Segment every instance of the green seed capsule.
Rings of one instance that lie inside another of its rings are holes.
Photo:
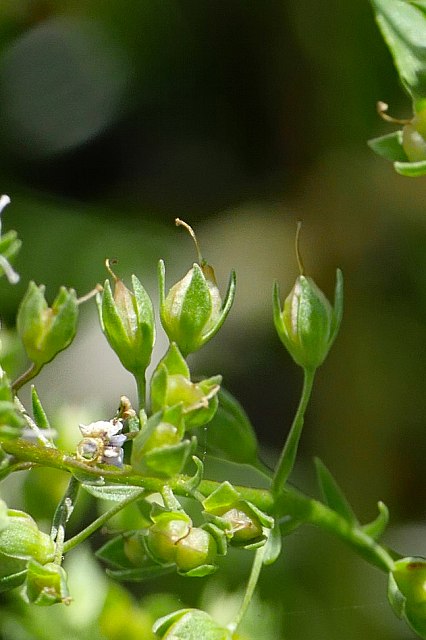
[[[147,548],[155,559],[162,563],[168,563],[175,562],[176,556],[177,543],[188,535],[191,529],[191,522],[187,517],[180,519],[164,519],[154,524],[149,528],[147,536]]]
[[[175,561],[180,571],[186,572],[196,568],[202,565],[213,565],[216,558],[217,552],[217,546],[211,534],[201,528],[193,527],[188,534],[177,542],[177,547]]]

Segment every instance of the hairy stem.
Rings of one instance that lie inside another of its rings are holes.
[[[310,398],[314,380],[315,370],[310,370],[304,369],[304,377],[302,393],[296,413],[289,433],[276,468],[272,482],[272,491],[276,496],[282,491],[294,466],[296,458],[298,446],[304,422],[304,415]]]

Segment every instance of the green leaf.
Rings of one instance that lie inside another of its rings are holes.
[[[164,364],[166,368],[169,375],[181,375],[186,378],[190,379],[190,371],[185,359],[181,353],[176,343],[171,343],[167,352],[159,364]]]
[[[184,440],[175,445],[165,446],[154,449],[148,452],[143,456],[142,463],[138,469],[139,472],[148,474],[149,473],[162,477],[171,477],[176,474],[181,472],[188,459],[194,452],[196,448],[196,439],[192,437],[192,440]]]
[[[212,512],[232,504],[240,499],[240,495],[228,481],[225,481],[202,502],[205,511]]]
[[[206,432],[200,431],[199,438],[202,444],[206,446],[208,452],[234,462],[257,465],[258,461],[257,450],[258,446],[255,432],[246,413],[240,403],[227,391],[222,388],[218,394],[219,405],[215,415],[209,423]]]
[[[328,469],[318,457],[315,461],[318,481],[325,504],[335,511],[352,525],[357,525],[358,521],[352,509],[343,492]]]
[[[231,640],[231,632],[225,628],[221,627],[205,612],[195,609],[183,609],[157,620],[153,627],[153,631],[163,640]]]
[[[375,540],[379,539],[385,530],[388,524],[389,520],[389,511],[387,507],[383,502],[379,501],[378,506],[379,513],[377,517],[370,523],[363,525],[362,530],[369,536]]]
[[[64,570],[60,565],[53,563],[41,564],[32,559],[28,563],[27,576],[22,594],[25,600],[38,606],[50,606],[56,603],[70,604],[71,600],[67,585],[67,576]]]
[[[231,308],[235,297],[236,289],[236,274],[234,270],[232,270],[230,276],[227,290],[223,304],[221,310],[219,319],[217,321],[208,332],[203,335],[202,343],[204,344],[208,341],[217,333],[224,323]]]
[[[401,175],[408,177],[417,177],[422,176],[426,174],[426,160],[415,162],[395,162],[394,165],[395,171]]]
[[[201,482],[204,472],[204,466],[201,460],[196,456],[192,456],[192,460],[196,467],[196,471],[194,475],[190,477],[183,483],[182,483],[185,488],[189,494],[193,493],[197,488]]]
[[[385,41],[389,48],[402,83],[415,100],[426,97],[426,19],[424,3],[418,2],[409,2],[405,0],[372,0],[372,4],[376,14],[376,20]]]
[[[168,381],[168,375],[166,366],[160,362],[155,370],[151,380],[151,387],[150,385],[152,411],[156,412],[164,408],[166,404],[166,400]]]
[[[0,593],[13,589],[21,585],[25,580],[27,573],[26,567],[25,569],[16,573],[0,578]]]
[[[174,564],[163,565],[155,564],[153,564],[138,568],[131,569],[115,570],[107,569],[106,571],[107,575],[118,581],[131,582],[140,582],[153,579],[167,574],[173,572],[176,568]]]
[[[211,315],[212,309],[212,300],[206,278],[200,266],[195,262],[192,269],[192,277],[182,299],[179,323],[179,338],[183,345],[182,350],[188,353],[194,349],[186,349],[199,334],[201,334]]]
[[[142,541],[143,534],[138,531],[129,531],[110,540],[94,553],[97,558],[111,565],[115,568],[124,569],[133,569],[136,567],[140,568],[146,562],[147,558],[144,545]]]
[[[408,159],[403,148],[402,143],[403,138],[401,129],[392,133],[369,140],[368,143],[369,147],[377,154],[382,157],[393,162],[398,161],[398,162],[407,163]]]
[[[215,541],[217,548],[217,554],[222,556],[226,555],[228,550],[228,546],[227,537],[225,533],[223,520],[222,522],[220,518],[205,513],[206,515],[211,520],[203,525],[203,529],[209,532],[213,537]],[[217,521],[217,524],[214,522]]]
[[[81,486],[89,493],[96,498],[106,500],[117,502],[121,502],[126,499],[135,496],[139,493],[142,495],[141,487],[126,485],[121,485],[113,484],[104,486],[100,486],[95,484],[90,484],[84,481]]]
[[[270,565],[274,563],[279,557],[281,552],[282,544],[282,538],[280,529],[278,521],[275,521],[273,528],[270,530],[268,538],[265,547],[263,559],[263,565]]]
[[[185,577],[204,577],[212,574],[216,572],[218,568],[216,565],[204,564],[205,565],[200,565],[194,568],[187,571],[178,570],[178,574]]]
[[[42,405],[35,387],[34,385],[31,385],[31,390],[32,408],[33,412],[34,420],[37,426],[42,429],[50,429],[50,424]]]

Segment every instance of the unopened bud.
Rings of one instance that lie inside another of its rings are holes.
[[[297,252],[301,274],[297,278],[293,289],[285,300],[283,309],[281,309],[278,284],[275,285],[273,301],[274,321],[277,332],[284,345],[297,364],[308,370],[314,370],[323,363],[337,335],[343,314],[343,277],[341,272],[338,268],[336,275],[335,300],[333,307],[319,288],[311,278],[304,275],[299,255]]]
[[[19,308],[17,318],[17,330],[22,340],[28,356],[35,364],[40,367],[49,362],[61,351],[69,346],[75,336],[78,316],[78,304],[75,290],[61,287],[52,307],[48,307],[44,294],[45,289],[44,285],[37,286],[34,282],[30,282],[29,286]]]
[[[174,285],[166,296],[165,289],[165,267],[162,260],[159,264],[160,314],[162,324],[170,341],[177,343],[181,351],[185,356],[197,350],[215,335],[222,325],[231,308],[235,293],[235,272],[231,273],[228,289],[223,304],[212,267],[203,260],[200,254],[194,232],[189,225],[177,219],[175,223],[183,226],[189,231],[196,244],[199,255],[200,264],[194,263],[183,279]]]
[[[113,294],[109,280],[106,280],[102,294],[99,309],[102,328],[110,345],[117,355],[124,367],[135,375],[143,375],[150,361],[155,337],[154,313],[151,300],[140,282],[136,276],[132,275],[133,292],[129,290],[119,278],[111,272],[115,280]]]

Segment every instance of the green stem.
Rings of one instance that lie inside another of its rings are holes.
[[[296,520],[315,525],[340,539],[368,562],[383,571],[388,572],[393,570],[395,553],[386,549],[364,531],[361,526],[354,526],[344,518],[320,501],[309,498],[294,489],[286,489],[277,499],[275,505],[277,518],[286,515],[290,515]]]
[[[241,606],[235,618],[231,623],[227,625],[227,627],[233,635],[240,624],[252,599],[263,565],[263,558],[266,545],[264,545],[256,551],[250,575],[248,583]]]
[[[388,551],[369,536],[358,526],[353,526],[327,506],[306,496],[287,485],[286,489],[274,498],[271,491],[242,486],[235,486],[242,499],[251,502],[261,510],[278,518],[286,516],[292,518],[295,522],[310,523],[327,531],[340,539],[366,560],[385,571],[389,571],[393,566],[392,552]],[[3,451],[14,456],[16,462],[26,462],[55,468],[73,473],[82,482],[102,477],[103,481],[128,486],[141,487],[141,491],[162,493],[165,483],[176,495],[188,497],[188,484],[191,480],[189,476],[179,475],[166,480],[133,473],[131,468],[126,466],[122,469],[107,467],[90,466],[56,449],[39,446],[20,439],[0,440],[0,444]],[[202,496],[207,497],[216,490],[221,482],[203,479],[197,489]],[[114,509],[120,510],[127,502],[122,502]],[[68,550],[69,541],[64,544],[64,549]],[[92,522],[93,530],[97,528]],[[112,516],[107,515],[105,520]]]
[[[271,488],[274,495],[279,495],[286,483],[293,468],[295,461],[299,442],[304,422],[304,415],[310,398],[314,380],[315,370],[304,369],[304,376],[302,393],[294,419],[274,474]]]
[[[138,409],[138,414],[146,409],[146,387],[145,370],[140,374],[135,374],[135,378],[137,387],[138,401],[139,406]]]
[[[101,527],[113,516],[125,507],[139,498],[145,493],[144,488],[118,503],[95,520],[86,528],[64,543],[63,548],[63,553],[66,553],[85,540],[97,530]]]
[[[16,394],[19,389],[32,379],[37,376],[40,371],[42,366],[32,363],[29,368],[14,381],[11,386],[14,393]]]

